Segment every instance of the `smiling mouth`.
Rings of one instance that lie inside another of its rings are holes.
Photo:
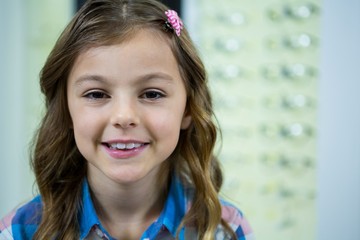
[[[105,144],[109,149],[114,150],[131,150],[135,149],[140,148],[143,146],[147,145],[149,143],[110,143],[105,143]]]

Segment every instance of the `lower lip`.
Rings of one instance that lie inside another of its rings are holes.
[[[135,157],[143,152],[148,145],[149,144],[145,144],[138,148],[131,149],[127,150],[123,150],[113,149],[109,148],[107,145],[103,145],[103,146],[105,150],[112,158],[117,159],[126,159],[130,158]]]

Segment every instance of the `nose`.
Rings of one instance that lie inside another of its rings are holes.
[[[137,126],[139,123],[139,119],[138,110],[136,106],[136,103],[132,102],[129,100],[123,100],[125,99],[114,102],[112,108],[111,120],[111,124],[117,128],[124,128],[122,129],[131,128]]]

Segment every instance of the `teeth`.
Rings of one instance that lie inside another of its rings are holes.
[[[117,149],[125,149],[126,148],[126,144],[121,143],[117,143],[116,146]]]
[[[143,145],[139,143],[130,143],[126,144],[122,143],[112,143],[111,145],[110,143],[110,148],[113,149],[118,149],[120,150],[129,149],[127,150],[131,149],[138,148]]]
[[[133,149],[135,145],[134,143],[128,143],[130,144],[126,144],[126,149]]]

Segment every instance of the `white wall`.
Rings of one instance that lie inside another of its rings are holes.
[[[0,97],[0,154],[0,217],[21,203],[32,197],[34,190],[34,178],[29,166],[29,146],[33,133],[37,126],[42,110],[42,101],[39,88],[38,77],[41,68],[49,52],[58,36],[72,15],[73,0],[0,0]]]
[[[0,164],[0,216],[20,203],[20,199],[24,200],[24,196],[30,195],[32,190],[32,182],[28,181],[29,170],[26,152],[27,150],[27,140],[24,136],[25,129],[24,120],[25,119],[23,102],[25,102],[26,90],[23,86],[23,82],[26,76],[24,76],[25,46],[25,42],[24,9],[21,0],[15,0],[11,1],[2,1],[0,9],[0,77],[1,95],[0,105],[1,109],[0,136],[0,151],[1,155]]]
[[[322,76],[320,81],[319,92],[319,135],[318,150],[319,155],[318,168],[318,240],[338,239],[345,240],[360,240],[360,0],[323,0],[322,5],[322,45],[321,66]]]

